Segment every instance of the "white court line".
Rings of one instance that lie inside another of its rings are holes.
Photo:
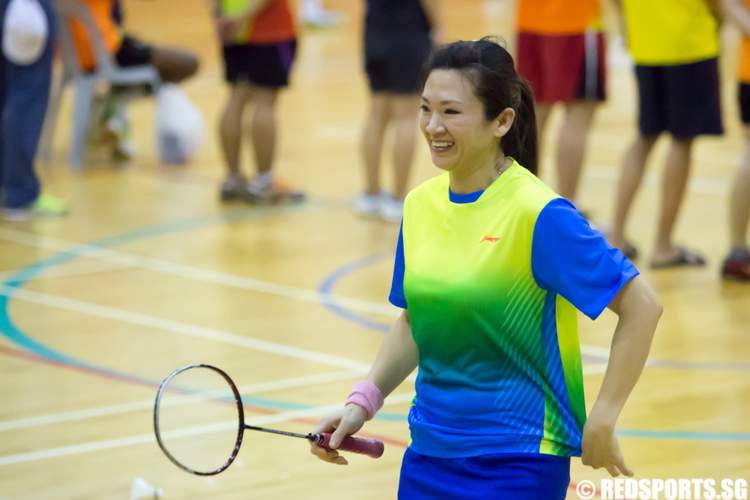
[[[107,249],[93,245],[79,244],[68,241],[40,236],[31,233],[0,227],[0,239],[40,248],[69,251],[75,255],[89,257],[126,266],[142,268],[183,277],[188,277],[201,281],[230,286],[242,289],[267,293],[291,299],[321,304],[320,296],[317,291],[309,290],[246,278],[226,273],[211,271]],[[341,296],[332,295],[331,298],[338,304],[350,309],[373,313],[393,318],[401,314],[398,309],[389,305]],[[607,359],[610,350],[597,347],[581,345],[582,353]],[[14,289],[16,296],[22,289]]]
[[[52,250],[61,250],[79,257],[88,257],[128,267],[138,268],[214,284],[218,284],[282,297],[294,300],[321,304],[320,294],[316,291],[243,277],[218,271],[212,271],[153,258],[112,250],[94,245],[82,244],[6,228],[0,228],[0,239],[19,244]],[[397,317],[401,313],[395,306],[341,296],[331,295],[332,300],[346,308],[359,311],[378,314],[393,318]]]
[[[154,406],[154,398],[137,402],[44,415],[13,420],[0,421],[0,432],[29,428],[74,421],[80,421],[99,417],[116,415],[139,411],[152,410]],[[237,388],[241,394],[258,394],[271,391],[303,387],[351,379],[361,377],[361,372],[343,371],[319,374],[278,380],[270,382],[241,386]],[[191,402],[186,400],[185,403]]]
[[[364,373],[370,369],[369,364],[330,354],[293,347],[283,344],[258,339],[221,330],[203,327],[176,321],[158,318],[147,315],[58,296],[13,287],[1,286],[0,295],[11,296],[17,299],[56,308],[111,320],[115,320],[139,326],[158,329],[175,334],[209,340],[247,348],[263,352],[275,354],[357,371]]]
[[[155,438],[152,433],[144,434],[107,440],[97,441],[61,447],[3,456],[0,457],[0,466],[31,462],[54,458],[81,454],[90,452],[150,443],[155,443]],[[252,425],[263,425],[282,422],[302,418],[320,416],[341,408],[341,402],[335,404],[320,406],[302,410],[293,410],[272,415],[252,416]],[[202,428],[191,428],[183,431],[185,436],[205,433],[227,428],[227,424],[218,423]],[[384,406],[410,402],[414,397],[413,393],[392,395],[386,399]],[[235,421],[231,426],[237,426]]]

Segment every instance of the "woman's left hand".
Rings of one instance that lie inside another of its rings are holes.
[[[595,469],[606,468],[612,477],[616,477],[622,474],[632,477],[633,473],[625,464],[615,433],[614,420],[601,415],[594,407],[584,427],[582,447],[582,463]]]

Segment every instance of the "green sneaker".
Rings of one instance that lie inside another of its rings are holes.
[[[12,221],[23,221],[35,218],[39,218],[60,217],[68,214],[69,210],[67,205],[62,199],[46,194],[40,194],[32,204],[23,208],[7,208],[3,209],[3,215],[5,220]]]

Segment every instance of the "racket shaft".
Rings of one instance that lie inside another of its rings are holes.
[[[369,456],[373,458],[377,458],[381,457],[384,451],[384,445],[382,441],[371,439],[348,436],[343,440],[338,449],[339,450],[352,452]],[[329,445],[331,436],[331,433],[322,433],[318,439],[318,444],[323,447],[330,449]]]
[[[310,434],[303,434],[273,429],[254,426],[244,424],[245,429],[263,432],[286,436],[306,439],[310,439]]]

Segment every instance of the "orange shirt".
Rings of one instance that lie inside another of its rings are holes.
[[[288,0],[270,0],[259,12],[249,19],[247,26],[240,33],[234,43],[267,44],[288,41],[296,37],[295,25]],[[223,11],[225,15],[236,15],[246,10],[250,2],[246,0],[223,0]]]
[[[750,37],[744,34],[741,39],[738,62],[738,78],[740,82],[750,84]],[[750,10],[750,0],[745,0],[746,5]]]
[[[519,31],[543,34],[572,34],[583,33],[590,29],[600,29],[601,8],[599,0],[518,0],[517,27]]]
[[[112,53],[117,50],[121,42],[121,35],[118,27],[112,18],[113,0],[80,0],[86,6],[91,14],[98,29],[102,37],[106,48]],[[70,18],[69,22],[74,43],[79,59],[82,68],[87,70],[95,67],[95,59],[93,45],[90,41],[86,30],[82,24]]]

